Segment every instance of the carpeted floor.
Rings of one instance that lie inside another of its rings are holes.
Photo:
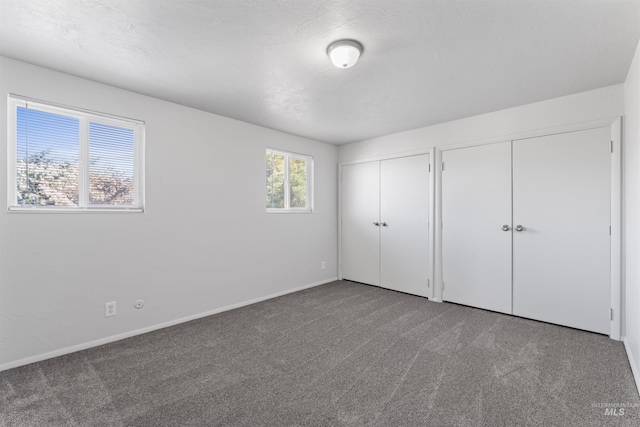
[[[622,344],[600,335],[456,305],[434,303],[418,297],[349,282],[336,282],[92,349],[0,373],[0,426],[294,426],[359,426],[636,426],[640,425],[640,402]],[[605,409],[606,404],[627,405],[623,408]]]

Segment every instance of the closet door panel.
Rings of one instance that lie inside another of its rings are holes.
[[[609,128],[601,128],[516,141],[513,144],[513,225],[523,225],[524,231],[514,231],[514,255],[513,308],[516,315],[587,330],[608,334],[610,330],[609,314],[610,300],[610,173]]]
[[[443,226],[442,233],[444,300],[505,313],[512,313],[511,288],[511,251],[512,247],[511,218],[511,142],[501,143],[444,151],[443,156],[444,169],[442,173],[442,210]],[[508,230],[503,230],[502,226],[508,226]]]
[[[379,222],[380,183],[380,168],[379,161],[342,166],[342,186],[341,201],[342,223],[341,237],[342,253],[342,278],[372,285],[379,285],[379,268],[380,246],[379,241],[380,227],[373,224]]]
[[[421,296],[428,296],[429,260],[429,202],[430,198],[429,179],[429,154],[414,156],[381,161],[380,195],[381,199],[380,212],[381,227],[380,286],[391,289]]]

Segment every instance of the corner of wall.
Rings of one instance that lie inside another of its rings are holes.
[[[625,116],[623,121],[624,171],[624,204],[623,216],[624,230],[623,257],[624,261],[623,296],[624,312],[623,339],[637,386],[640,393],[640,326],[640,265],[638,261],[640,257],[640,44],[639,42],[624,85]]]

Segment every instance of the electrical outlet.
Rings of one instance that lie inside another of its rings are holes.
[[[322,260],[321,267],[323,270],[326,269],[326,263],[327,262],[323,261]]]
[[[113,302],[109,302],[105,303],[105,317],[115,316],[117,314],[116,307],[116,303],[115,301]]]

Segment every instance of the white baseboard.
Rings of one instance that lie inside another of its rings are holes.
[[[631,368],[633,376],[634,377],[636,386],[638,390],[638,394],[640,395],[640,372],[637,365],[636,366],[635,361],[627,342],[626,337],[622,339]]]
[[[220,308],[170,321],[127,332],[72,346],[33,356],[10,362],[0,365],[0,372],[14,368],[79,351],[117,341],[161,329],[234,309],[303,290],[339,280],[335,277],[330,279],[306,285],[296,288],[245,301]]]

